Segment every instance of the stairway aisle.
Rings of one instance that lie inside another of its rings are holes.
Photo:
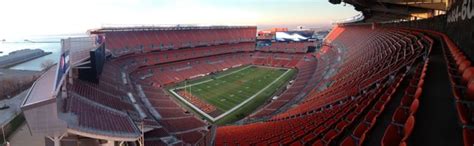
[[[409,85],[409,84],[408,80],[413,76],[411,75],[407,75],[395,92],[391,99],[385,106],[384,111],[378,116],[377,121],[367,137],[366,138],[366,142],[362,145],[369,146],[381,145],[381,141],[383,137],[385,130],[391,122],[392,121],[392,117],[395,112],[396,109],[399,105],[404,94],[405,90]]]
[[[421,145],[438,146],[461,146],[463,141],[462,136],[462,129],[458,122],[454,99],[451,91],[451,87],[448,76],[446,63],[443,56],[442,57],[441,45],[439,41],[435,41],[432,52],[430,56],[430,60],[427,71],[422,95],[420,98],[420,105],[416,117],[415,127],[408,144],[416,146]]]

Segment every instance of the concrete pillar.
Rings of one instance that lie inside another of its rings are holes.
[[[60,143],[61,139],[68,133],[65,133],[60,136],[54,136],[50,137],[52,136],[47,136],[47,138],[49,138],[52,142],[53,140],[54,146],[59,146],[62,144]]]
[[[54,146],[60,146],[61,144],[60,143],[60,139],[54,139],[53,142],[54,142]]]
[[[53,140],[54,146],[59,146],[62,144],[60,142],[63,136],[58,136],[60,137],[46,137],[49,138],[52,142]]]

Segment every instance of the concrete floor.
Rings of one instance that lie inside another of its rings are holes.
[[[15,133],[13,133],[8,140],[9,141],[11,146],[45,146],[45,138],[41,136],[31,136],[27,125],[26,122],[21,126],[19,127]]]
[[[23,101],[27,94],[28,90],[26,90],[14,97],[9,99],[0,100],[0,107],[2,107],[5,105],[9,106],[9,108],[8,109],[0,110],[0,125],[3,125],[11,120],[17,115],[21,113],[20,105],[22,101]]]

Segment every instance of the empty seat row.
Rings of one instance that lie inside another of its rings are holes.
[[[301,104],[283,114],[278,115],[275,117],[282,118],[297,115],[301,113],[308,112],[336,101],[347,96],[358,92],[359,89],[369,85],[378,80],[382,79],[390,73],[395,71],[405,66],[425,53],[424,50],[429,49],[422,44],[416,43],[421,38],[414,36],[408,39],[411,44],[400,41],[405,32],[394,29],[385,29],[373,30],[364,27],[355,29],[346,29],[345,32],[339,35],[338,39],[332,41],[337,44],[346,44],[343,46],[348,46],[347,51],[342,54],[347,59],[338,61],[334,60],[340,64],[329,67],[328,71],[334,70],[338,73],[333,73],[332,77],[323,83],[332,85],[320,92],[320,88],[315,88],[313,93],[309,96],[307,96],[305,102],[299,103]],[[319,57],[324,59],[326,55],[339,55],[331,52],[333,51],[328,51],[329,53]],[[359,37],[361,34],[370,34],[363,37]],[[357,36],[359,41],[353,41]],[[365,45],[360,43],[365,41]]]
[[[72,114],[68,120],[73,120],[70,125],[71,128],[88,133],[106,135],[112,136],[123,135],[127,135],[130,137],[138,136],[140,133],[138,128],[135,124],[126,113],[102,107],[96,104],[92,101],[90,101],[81,97],[73,96],[73,95],[68,97],[64,104],[65,112],[71,114]]]
[[[444,42],[443,46],[443,50],[444,58],[447,64],[448,72],[449,77],[451,85],[451,89],[455,98],[455,103],[458,116],[461,125],[463,129],[463,133],[464,145],[467,146],[474,145],[474,67],[470,58],[461,50],[456,45],[447,35],[441,33],[429,31],[431,33],[440,37]]]
[[[266,52],[274,52],[293,53],[305,53],[308,51],[308,47],[310,46],[314,46],[314,42],[307,41],[303,41],[301,42],[274,42],[272,43],[268,46],[263,46],[256,49],[258,50]]]
[[[275,115],[271,119],[259,122],[236,126],[226,126],[217,128],[216,145],[250,145],[254,144],[297,145],[333,145],[338,144],[337,139],[344,139],[345,144],[361,144],[365,136],[377,121],[378,117],[384,110],[392,95],[396,92],[403,92],[396,89],[407,73],[411,70],[412,66],[421,63],[422,69],[416,69],[421,72],[426,70],[424,59],[428,54],[433,44],[423,34],[392,28],[379,28],[373,29],[367,26],[343,26],[344,30],[339,33],[325,46],[325,50],[316,56],[322,65],[318,65],[322,70],[325,79],[321,82],[312,87],[311,91],[302,102],[286,111]],[[407,132],[404,136],[409,137],[408,131],[412,129],[414,124],[414,115],[407,117],[403,115],[406,111],[400,110],[405,108],[406,104],[415,106],[418,102],[411,97],[421,95],[420,83],[416,83],[415,87],[407,88],[407,95],[401,108],[395,118],[404,124],[389,129],[402,129],[406,127]],[[411,80],[403,80],[407,82],[423,82],[420,78]],[[396,135],[387,136],[387,138],[394,138],[397,143]],[[415,74],[415,76],[422,76],[422,74]],[[349,132],[351,136],[345,135]]]
[[[409,86],[407,87],[399,105],[396,109],[394,114],[393,114],[391,123],[385,131],[381,144],[384,146],[406,145],[407,141],[413,130],[415,122],[415,115],[418,109],[419,105],[419,99],[422,93],[423,86],[424,82],[424,79],[428,65],[428,59],[421,64],[416,68],[412,78],[409,82]]]
[[[255,35],[256,31],[255,27],[244,27],[240,28],[210,29],[193,29],[189,30],[179,29],[174,30],[170,29],[166,30],[127,31],[122,31],[106,32],[106,41],[105,41],[107,49],[111,50],[113,55],[120,56],[130,53],[144,53],[154,51],[174,50],[175,49],[214,45],[238,43],[255,41]],[[252,51],[252,49],[247,51]]]

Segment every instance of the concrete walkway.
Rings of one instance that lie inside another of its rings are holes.
[[[25,121],[25,123],[17,129],[17,131],[7,140],[9,141],[11,146],[44,146],[45,144],[45,137],[37,136],[31,136],[31,135]]]
[[[14,118],[17,115],[21,113],[20,105],[22,101],[23,101],[27,94],[28,90],[23,91],[23,92],[12,98],[3,100],[0,100],[0,107],[2,107],[5,105],[9,106],[9,108],[2,110],[0,110],[0,126],[3,125],[4,125]]]

